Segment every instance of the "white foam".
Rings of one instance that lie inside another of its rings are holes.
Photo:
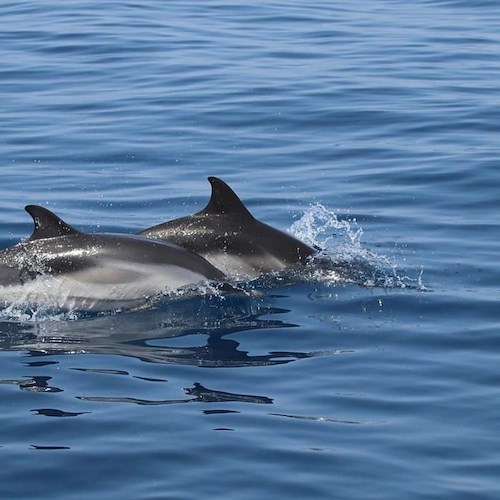
[[[353,248],[361,248],[361,238],[363,234],[363,230],[357,223],[356,219],[344,220],[339,219],[335,213],[319,203],[310,205],[310,206],[299,220],[295,221],[290,228],[290,232],[297,238],[310,245],[328,249],[339,245],[335,235],[328,234],[332,229],[337,231]]]
[[[333,212],[321,204],[312,204],[301,218],[292,224],[290,231],[294,236],[312,246],[316,246],[322,249],[311,261],[306,272],[308,279],[328,285],[333,285],[339,283],[354,283],[364,286],[371,287],[380,286],[386,288],[411,288],[423,290],[427,289],[423,283],[423,268],[417,278],[410,277],[400,270],[395,258],[378,254],[366,247],[362,242],[363,230],[359,225],[356,219],[341,219]]]

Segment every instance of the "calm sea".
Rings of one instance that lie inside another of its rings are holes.
[[[43,204],[83,231],[132,232],[203,208],[211,192],[206,177],[214,174],[230,184],[257,218],[325,248],[331,260],[348,263],[350,280],[309,272],[299,279],[263,279],[255,285],[260,295],[226,298],[205,296],[165,302],[144,311],[85,316],[43,311],[0,310],[0,498],[105,499],[310,499],[500,498],[500,3],[486,0],[284,1],[55,2],[29,1],[1,3],[0,56],[0,246],[5,248],[32,234],[32,221],[23,209],[26,204]]]

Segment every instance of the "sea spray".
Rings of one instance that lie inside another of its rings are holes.
[[[352,283],[367,287],[404,288],[427,290],[423,282],[423,268],[417,278],[413,278],[402,272],[394,258],[384,255],[380,255],[366,247],[362,244],[363,229],[359,225],[356,218],[348,219],[341,218],[334,212],[319,203],[310,206],[305,212],[302,217],[293,223],[289,231],[296,237],[310,245],[319,248],[318,254],[312,259],[302,277],[314,281],[328,285]]]

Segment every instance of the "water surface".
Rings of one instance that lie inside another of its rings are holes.
[[[496,2],[463,0],[407,2],[378,2],[194,2],[142,3],[109,1],[94,3],[6,2],[0,8],[3,23],[0,35],[1,247],[7,247],[32,234],[32,222],[22,207],[41,203],[81,230],[131,232],[201,209],[209,198],[209,174],[228,181],[258,219],[326,247],[331,258],[351,264],[351,280],[337,281],[312,273],[293,280],[264,277],[257,285],[261,295],[231,297],[203,296],[166,302],[142,311],[83,316],[51,311],[3,311],[0,326],[0,496],[4,498],[279,498],[498,498],[499,440],[499,203],[500,10]]]

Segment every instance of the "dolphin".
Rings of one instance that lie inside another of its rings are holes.
[[[97,311],[136,307],[151,297],[167,291],[209,280],[220,281],[224,279],[224,274],[200,256],[169,242],[155,241],[134,235],[97,233],[84,233],[71,226],[47,209],[39,206],[29,205],[25,209],[33,218],[35,226],[33,233],[28,239],[16,245],[0,251],[0,305],[7,306],[13,304],[55,307],[59,309],[65,309]]]
[[[269,272],[278,271],[298,263],[305,263],[307,259],[320,249],[311,247],[288,234],[278,230],[254,218],[235,193],[226,183],[215,177],[207,177],[213,190],[208,205],[197,213],[157,225],[139,232],[139,236],[169,241],[200,255],[226,274],[235,277],[252,279]]]

